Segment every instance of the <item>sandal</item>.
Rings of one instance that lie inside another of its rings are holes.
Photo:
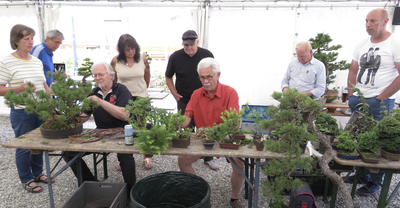
[[[144,164],[145,169],[148,170],[152,168],[153,166],[153,165],[150,158],[144,158],[143,162]]]
[[[22,183],[23,188],[29,192],[32,193],[38,193],[42,192],[43,188],[42,187],[37,185],[35,186],[30,186],[31,183],[36,183],[34,182],[36,181],[32,180],[26,183]],[[40,190],[36,191],[33,189],[38,189],[36,188],[40,188]]]
[[[34,176],[33,179],[34,177],[34,182],[42,182],[47,184],[48,183],[47,180],[47,176],[43,174],[42,174],[38,176]],[[56,180],[54,178],[50,178],[52,179],[51,183],[52,183]],[[45,177],[45,179],[40,179],[43,177]]]

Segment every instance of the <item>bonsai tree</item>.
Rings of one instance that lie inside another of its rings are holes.
[[[171,113],[171,112],[167,114],[167,118],[165,122],[167,130],[170,132],[175,134],[174,138],[177,139],[185,139],[189,136],[192,131],[193,128],[182,128],[180,127],[182,123],[186,121],[186,118],[181,114],[181,110],[180,109],[178,113]]]
[[[326,113],[320,113],[317,117],[315,123],[317,129],[322,133],[330,133],[336,135],[340,134],[340,130],[336,121],[330,114]]]
[[[378,140],[378,138],[375,132],[364,132],[366,133],[359,134],[358,137],[358,147],[359,151],[361,151],[363,155],[369,158],[376,158],[375,152],[379,150],[380,143]]]
[[[319,32],[315,38],[310,38],[309,40],[314,51],[313,56],[324,64],[326,69],[326,90],[328,93],[328,86],[335,82],[336,74],[333,73],[338,70],[346,70],[350,68],[350,64],[349,64],[344,60],[340,61],[336,61],[338,56],[338,52],[334,52],[343,47],[340,45],[329,45],[332,41],[332,40],[329,34],[320,33]],[[332,101],[335,99],[333,97]]]
[[[149,98],[147,97],[143,98],[141,97],[137,97],[135,101],[130,100],[125,108],[127,112],[128,112],[132,115],[127,119],[128,123],[132,125],[134,129],[139,130],[140,130],[146,127],[148,121],[147,114],[150,111],[151,107],[151,102]]]
[[[238,113],[236,109],[229,108],[231,109],[227,110],[226,110],[222,113],[221,118],[223,122],[214,127],[218,129],[218,131],[222,134],[226,136],[227,134],[228,138],[226,139],[222,138],[221,142],[226,143],[231,143],[235,142],[237,143],[240,141],[236,141],[235,136],[242,135],[244,135],[247,131],[240,129],[240,120],[244,113],[244,108]],[[217,132],[216,129],[215,132]]]
[[[92,62],[90,58],[86,58],[84,59],[85,63],[83,63],[81,67],[78,68],[78,74],[79,76],[83,76],[82,81],[82,83],[86,84],[86,78],[92,75],[92,73],[91,69],[94,63]]]
[[[348,131],[345,131],[337,137],[339,139],[339,143],[337,146],[337,147],[342,150],[338,150],[339,153],[350,155],[358,155],[358,153],[355,153],[355,149],[357,148],[357,144],[354,141],[354,136],[349,133]]]
[[[5,104],[9,106],[14,105],[14,106],[23,105],[25,106],[25,112],[29,114],[37,114],[41,120],[45,121],[41,128],[52,130],[69,129],[81,124],[80,115],[83,109],[88,111],[92,108],[97,107],[97,103],[85,97],[92,91],[92,86],[90,83],[84,87],[81,83],[77,83],[68,77],[67,81],[61,71],[60,71],[53,74],[54,82],[51,89],[54,97],[42,90],[36,91],[37,99],[34,99],[32,95],[32,90],[33,84],[28,83],[28,86],[24,92],[17,94],[12,90],[5,94]]]
[[[395,119],[394,117],[390,116],[386,116],[379,122],[378,123],[374,129],[379,141],[386,145],[384,146],[386,147],[382,147],[385,151],[396,154],[400,154],[400,122]]]
[[[166,124],[168,114],[165,110],[153,107],[151,107],[147,113],[144,120],[148,122],[148,128],[144,128],[143,130],[139,132],[137,137],[133,137],[136,145],[137,143],[141,154],[160,154],[161,152],[165,152],[168,148],[168,141],[170,141],[174,138],[176,134],[169,131]]]
[[[284,198],[282,195],[285,189],[288,190],[301,187],[301,183],[300,179],[293,179],[290,175],[298,166],[308,169],[311,167],[312,157],[302,157],[303,152],[300,147],[307,140],[314,140],[317,138],[307,130],[308,126],[305,119],[309,116],[313,116],[314,118],[318,115],[322,108],[321,104],[315,101],[305,94],[298,93],[297,89],[289,89],[288,91],[282,92],[274,92],[272,97],[281,103],[277,106],[269,106],[266,114],[272,118],[272,120],[260,120],[259,126],[272,132],[278,137],[278,140],[267,140],[264,142],[267,150],[275,152],[282,153],[282,158],[270,160],[267,166],[263,170],[264,174],[275,177],[262,183],[263,193],[268,195],[271,198],[270,207],[280,207],[284,206]]]

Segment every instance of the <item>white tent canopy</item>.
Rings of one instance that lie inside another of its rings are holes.
[[[368,37],[365,28],[365,18],[368,12],[375,8],[384,8],[388,11],[390,19],[393,17],[395,2],[325,1],[296,2],[288,1],[241,1],[237,0],[225,1],[158,1],[154,0],[132,1],[45,1],[14,1],[0,1],[0,22],[3,33],[0,33],[1,58],[12,51],[9,42],[9,32],[12,26],[18,23],[28,25],[36,30],[35,44],[39,44],[41,39],[39,31],[43,30],[58,29],[64,33],[65,37],[64,43],[72,43],[72,16],[74,20],[76,42],[93,43],[103,46],[109,44],[113,49],[119,36],[124,33],[129,33],[135,37],[140,45],[181,45],[180,37],[185,30],[194,29],[199,34],[202,46],[208,48],[214,55],[221,65],[221,83],[227,84],[235,88],[239,92],[240,103],[249,102],[253,104],[269,105],[275,103],[270,96],[273,91],[280,91],[280,83],[290,61],[294,58],[293,54],[296,43],[316,36],[317,33],[328,33],[333,40],[332,44],[340,44],[344,47],[339,50],[339,60],[346,60],[350,62],[355,45],[362,39]],[[347,71],[339,72],[334,86],[341,87],[346,85]],[[100,54],[92,60],[110,61],[115,52]],[[74,56],[57,50],[53,58],[61,60],[67,56]],[[390,20],[386,28],[398,37],[397,27],[392,25]]]

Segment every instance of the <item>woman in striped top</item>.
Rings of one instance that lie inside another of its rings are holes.
[[[31,28],[17,23],[11,30],[10,37],[11,48],[16,51],[8,55],[0,60],[0,96],[4,96],[8,91],[13,90],[17,93],[20,93],[25,91],[27,81],[33,82],[34,86],[32,90],[33,96],[37,97],[35,91],[40,90],[44,90],[50,94],[50,90],[46,83],[46,80],[44,76],[42,62],[29,54],[33,47],[33,38],[36,32]],[[29,149],[16,149],[16,163],[19,176],[23,186],[28,192],[35,193],[41,192],[42,188],[35,183],[39,182],[47,182],[47,176],[42,173],[43,169],[43,153],[36,155],[31,154]],[[25,113],[24,106],[11,106],[10,115],[10,119],[16,138],[39,127],[44,121],[40,120],[37,115]]]

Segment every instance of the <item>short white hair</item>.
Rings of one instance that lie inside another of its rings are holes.
[[[104,62],[100,62],[95,64],[92,66],[92,72],[93,70],[96,66],[101,65],[105,66],[107,73],[112,76],[112,79],[114,79],[115,73],[112,67],[109,63]]]
[[[218,74],[216,73],[220,72],[220,66],[218,61],[213,58],[209,57],[207,58],[203,58],[198,64],[197,71],[199,75],[200,68],[201,69],[205,69],[211,67],[212,67],[212,71],[214,74]]]

